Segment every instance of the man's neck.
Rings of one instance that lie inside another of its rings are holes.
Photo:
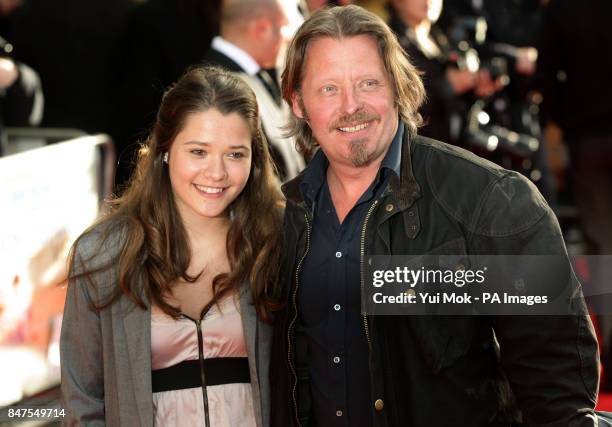
[[[350,165],[330,164],[327,171],[327,179],[328,185],[334,206],[340,222],[341,223],[363,194],[373,182],[377,174],[382,162],[382,157],[374,162],[362,167],[357,167]]]
[[[222,34],[213,39],[212,47],[219,51],[239,65],[248,75],[255,75],[261,68],[249,51],[248,46],[241,37],[235,36],[231,33],[226,34]]]

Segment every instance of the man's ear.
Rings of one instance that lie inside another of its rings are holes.
[[[271,20],[263,16],[256,19],[252,20],[250,24],[251,28],[250,27],[251,35],[257,40],[261,40],[265,38],[271,30],[272,25]]]
[[[298,91],[294,91],[291,96],[291,104],[292,110],[295,116],[301,119],[304,119],[304,113],[302,107],[304,102],[300,99],[301,95]]]

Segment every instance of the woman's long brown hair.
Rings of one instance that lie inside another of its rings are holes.
[[[167,166],[162,160],[163,153],[167,152],[190,114],[215,109],[223,114],[238,113],[248,123],[252,137],[252,161],[250,175],[243,191],[231,205],[232,216],[227,238],[227,250],[230,272],[217,275],[213,280],[213,301],[218,301],[223,294],[238,289],[245,282],[250,283],[254,303],[261,319],[268,320],[275,305],[271,296],[273,286],[278,277],[278,267],[281,248],[282,198],[267,144],[262,132],[256,98],[250,88],[239,78],[215,67],[199,67],[191,69],[164,94],[151,135],[141,149],[135,173],[123,195],[110,201],[110,212],[80,237],[73,245],[69,259],[69,280],[85,276],[90,282],[96,272],[118,266],[118,285],[110,299],[94,307],[100,310],[106,308],[123,295],[145,310],[147,306],[143,295],[168,314],[176,318],[180,315],[179,309],[167,303],[164,298],[171,290],[172,285],[181,279],[192,283],[198,278],[187,274],[191,253],[186,232],[175,203]],[[103,231],[98,251],[77,268],[75,257],[80,240],[94,229]],[[120,254],[102,266],[96,266],[95,258],[101,255],[102,247],[109,235],[122,235]]]

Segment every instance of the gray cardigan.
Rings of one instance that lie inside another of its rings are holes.
[[[62,403],[67,412],[62,425],[125,426],[153,426],[153,415],[151,375],[151,311],[141,309],[126,297],[122,297],[109,307],[98,313],[90,309],[90,304],[105,301],[117,286],[117,267],[96,273],[91,281],[83,279],[71,281],[68,287],[60,341]],[[269,361],[271,338],[271,327],[258,320],[252,301],[249,286],[243,286],[240,296],[240,308],[248,356],[257,427],[267,427],[270,423]],[[82,271],[83,262],[90,268],[104,265],[118,253],[121,240],[121,233],[114,233],[103,243],[99,237],[104,226],[95,229],[80,239],[75,252],[75,272]]]

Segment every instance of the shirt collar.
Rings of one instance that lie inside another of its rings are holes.
[[[329,162],[322,150],[318,149],[306,170],[304,177],[300,185],[300,191],[304,200],[311,206],[324,183],[326,178],[326,173]],[[389,148],[381,164],[381,167],[376,179],[386,178],[389,173],[394,173],[400,178],[401,165],[402,143],[404,132],[404,123],[399,119],[398,128]]]
[[[261,68],[253,58],[244,50],[232,43],[219,36],[215,36],[212,41],[211,46],[214,49],[224,54],[239,65],[247,74],[252,76],[257,74]]]

